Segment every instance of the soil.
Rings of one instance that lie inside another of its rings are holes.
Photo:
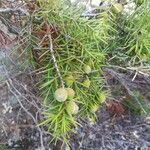
[[[52,138],[50,134],[42,127],[38,127],[37,124],[42,120],[43,116],[41,115],[42,109],[42,100],[39,94],[40,93],[37,87],[37,84],[40,78],[34,74],[32,74],[32,68],[22,62],[16,61],[16,57],[12,56],[10,53],[14,45],[10,41],[16,40],[16,35],[10,32],[4,24],[1,27],[0,31],[4,31],[2,35],[0,32],[0,104],[0,150],[43,150],[42,143],[46,150],[61,150],[60,146],[56,146],[50,142]],[[105,76],[107,81],[106,85],[109,86],[112,96],[108,99],[106,104],[103,105],[97,113],[98,118],[96,123],[80,118],[79,122],[80,122],[82,126],[77,128],[75,133],[71,135],[70,144],[70,149],[75,150],[150,150],[150,119],[149,112],[144,114],[136,115],[129,110],[124,105],[124,100],[132,98],[133,91],[138,91],[142,94],[147,105],[149,105],[150,93],[150,78],[142,75],[136,77],[133,82],[132,79],[134,75],[134,71],[128,71],[124,72],[113,68],[113,72],[110,68],[105,68],[104,70],[106,74]],[[17,5],[14,2],[13,5]],[[7,38],[9,39],[7,43]]]
[[[97,123],[95,124],[83,123],[83,127],[79,128],[76,135],[73,136],[72,145],[72,149],[75,150],[79,149],[86,150],[117,150],[115,149],[122,150],[149,150],[150,148],[150,136],[149,138],[150,130],[150,118],[145,116],[141,117],[133,115],[129,115],[118,117],[113,117],[109,115],[104,106],[101,111],[98,112],[98,114],[99,118]]]

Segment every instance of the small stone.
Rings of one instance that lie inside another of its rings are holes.
[[[150,117],[146,117],[144,121],[146,124],[150,125]]]
[[[139,136],[137,131],[134,131],[133,134],[135,138],[139,138],[141,136]]]
[[[8,141],[8,146],[12,146],[13,144],[13,142],[10,138]]]

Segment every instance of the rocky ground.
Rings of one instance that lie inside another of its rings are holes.
[[[150,136],[149,138],[150,130],[150,118],[148,117],[141,117],[129,115],[124,116],[115,118],[109,115],[107,116],[108,111],[104,113],[104,109],[99,112],[98,113],[99,119],[97,123],[95,124],[90,125],[92,124],[83,123],[83,127],[78,129],[77,133],[72,140],[73,150],[79,149],[86,150],[117,150],[115,149],[122,150],[149,150],[150,148]]]
[[[0,150],[44,150],[43,146],[48,150],[52,149],[60,150],[60,147],[54,146],[54,144],[48,144],[52,137],[41,127],[36,126],[42,118],[41,111],[42,113],[41,100],[36,84],[39,80],[39,76],[35,75],[31,68],[22,61],[17,61],[16,56],[12,55],[12,50],[15,45],[17,35],[11,32],[5,23],[1,21],[0,24]],[[150,118],[148,113],[140,115],[136,115],[127,110],[122,103],[128,92],[132,94],[133,89],[141,92],[145,96],[147,105],[149,105],[150,91],[150,78],[148,77],[138,76],[133,82],[132,80],[134,75],[132,71],[119,73],[119,69],[112,73],[112,69],[105,68],[107,83],[114,97],[110,97],[107,104],[104,105],[97,113],[98,119],[96,123],[86,120],[80,120],[82,127],[76,128],[76,133],[71,136],[70,142],[70,146],[72,150],[145,150],[150,150]],[[123,92],[121,95],[117,96],[118,89]]]

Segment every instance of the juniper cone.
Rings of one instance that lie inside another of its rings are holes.
[[[54,95],[55,95],[56,100],[60,102],[64,102],[68,97],[68,93],[66,89],[64,88],[60,88],[56,90]]]
[[[91,73],[91,67],[89,65],[85,65],[84,68],[85,73],[87,74]]]
[[[91,109],[94,114],[97,110],[98,110],[100,106],[98,104],[94,104],[96,105],[93,105]]]
[[[112,11],[115,13],[121,13],[123,10],[123,5],[119,3],[117,3],[112,6]]]
[[[71,75],[67,76],[65,79],[65,83],[66,81],[67,86],[73,86],[71,85],[75,82],[75,78]]]
[[[75,91],[71,88],[66,88],[66,89],[68,93],[68,97],[69,99],[73,99],[75,95]]]
[[[77,114],[79,110],[79,108],[77,104],[73,101],[69,101],[69,103],[67,105],[67,112],[70,114]]]
[[[85,79],[87,80],[84,80],[83,85],[84,87],[89,88],[91,84],[91,81],[89,79]]]
[[[99,95],[99,100],[100,98],[101,103],[105,102],[107,95],[105,92],[101,91]]]

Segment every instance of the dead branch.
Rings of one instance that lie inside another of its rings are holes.
[[[8,87],[10,92],[16,97],[16,99],[20,105],[23,110],[32,118],[35,124],[36,126],[37,124],[37,128],[40,134],[40,140],[41,146],[41,150],[45,150],[43,139],[43,133],[41,129],[38,125],[38,123],[34,116],[24,107],[18,96],[18,95],[21,96],[21,93],[17,90],[13,84],[11,79],[8,79],[8,81],[6,83]]]
[[[126,81],[123,76],[122,76],[118,73],[115,71],[111,69],[105,68],[104,70],[114,78],[119,81],[122,85],[124,88],[125,86],[125,88],[130,95],[133,95],[133,93],[130,89]]]
[[[14,95],[20,106],[32,119],[36,126],[38,131],[39,131],[40,135],[40,138],[41,150],[45,150],[44,144],[43,135],[44,134],[42,130],[38,125],[38,123],[37,119],[33,116],[31,112],[29,112],[27,108],[26,109],[20,99],[21,96],[25,101],[26,98],[22,96],[22,93],[20,93],[13,83],[12,79],[8,77],[10,76],[9,75],[6,68],[4,66],[4,69],[6,73],[7,78],[6,83],[7,86],[10,92]]]
[[[2,16],[0,14],[0,19],[5,26],[7,26],[8,29],[10,33],[12,33],[18,35],[20,33],[21,29],[20,28],[13,25],[12,24],[7,18],[8,17]]]
[[[145,110],[137,98],[134,93],[131,89],[131,87],[136,86],[138,85],[136,83],[134,86],[133,82],[134,83],[133,81],[128,79],[129,78],[125,78],[125,76],[119,73],[112,69],[105,68],[105,71],[115,79],[118,81],[119,81],[120,84],[125,88],[129,95],[135,98],[140,106],[141,106],[141,108],[146,115],[146,111]]]
[[[20,15],[27,15],[28,16],[29,15],[28,12],[27,12],[24,10],[20,8],[0,8],[0,14],[9,14],[7,13],[11,14],[18,13]]]

